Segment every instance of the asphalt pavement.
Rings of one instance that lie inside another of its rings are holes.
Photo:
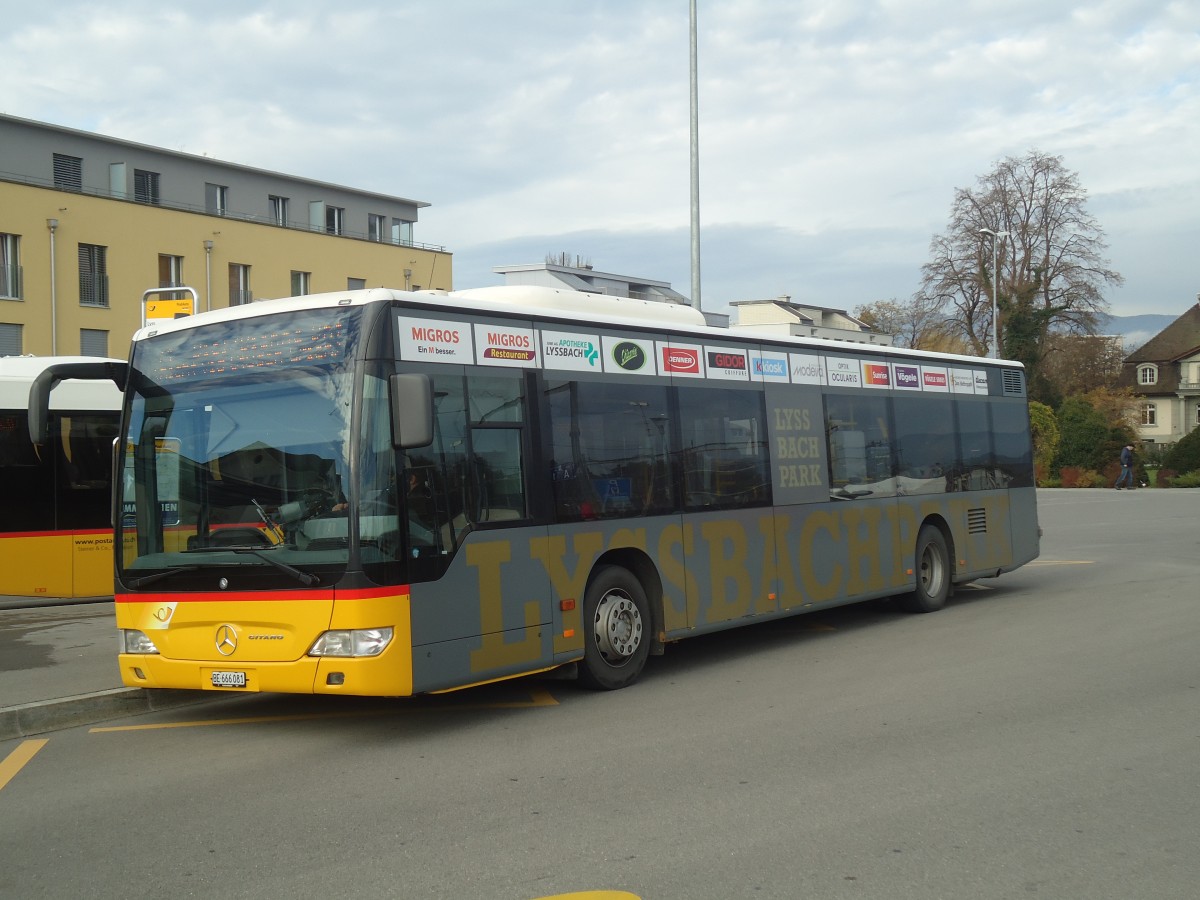
[[[19,738],[209,699],[205,692],[150,690],[122,687],[117,664],[117,635],[112,598],[49,605],[45,602],[0,595],[0,740]]]

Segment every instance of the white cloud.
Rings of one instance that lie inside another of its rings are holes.
[[[458,285],[479,284],[496,264],[537,261],[556,249],[589,256],[598,268],[669,280],[688,291],[688,20],[683,0],[359,2],[345,8],[311,0],[258,3],[223,1],[171,9],[142,0],[95,4],[63,0],[9,12],[0,42],[0,91],[7,113],[427,201],[417,237],[454,249]],[[943,228],[955,188],[969,186],[998,159],[1034,149],[1061,155],[1079,177],[1109,238],[1111,262],[1128,280],[1112,297],[1115,312],[1182,312],[1198,290],[1186,242],[1194,248],[1200,195],[1200,7],[1189,1],[1128,0],[1050,5],[1042,0],[724,0],[700,6],[701,210],[705,306],[778,292],[845,307],[914,291],[931,236]]]

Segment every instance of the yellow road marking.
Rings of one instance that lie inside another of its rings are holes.
[[[536,900],[642,900],[638,896],[624,891],[604,890],[596,890],[554,895],[535,899]]]
[[[4,788],[33,757],[41,749],[48,743],[48,739],[25,740],[15,748],[0,764],[0,789]]]
[[[1094,564],[1095,560],[1034,560],[1027,564],[1030,566],[1056,566],[1085,565]]]
[[[295,714],[161,723],[121,726],[92,727],[88,733],[106,733],[154,730],[176,728],[275,723],[358,717],[377,715],[377,711],[344,711],[340,712]],[[558,705],[558,701],[544,688],[531,689],[529,700],[491,703],[461,704],[448,703],[435,706],[420,706],[418,711],[430,711],[537,708]]]

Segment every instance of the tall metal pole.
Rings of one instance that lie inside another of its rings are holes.
[[[1008,236],[1009,232],[998,232],[984,227],[979,233],[991,235],[993,248],[993,267],[992,278],[993,282],[992,301],[992,336],[990,357],[1000,359],[999,346],[998,307],[998,244],[999,238]]]
[[[699,218],[699,178],[697,44],[697,23],[696,0],[690,0],[690,123],[691,237],[691,290],[692,304],[697,310],[701,308],[700,263]]]

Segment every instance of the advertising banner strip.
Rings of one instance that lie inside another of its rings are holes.
[[[988,370],[875,359],[777,351],[605,335],[581,331],[542,330],[528,327],[396,316],[398,358],[411,361],[624,374],[652,375],[743,382],[750,380],[767,383],[988,395]]]

